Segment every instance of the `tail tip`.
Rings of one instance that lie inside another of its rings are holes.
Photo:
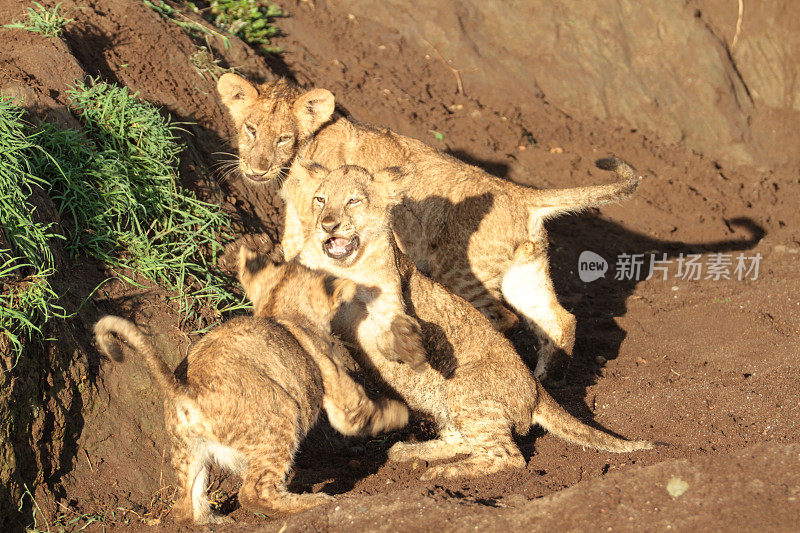
[[[121,318],[110,315],[106,315],[99,320],[94,326],[95,342],[99,351],[104,355],[116,362],[123,362],[125,358],[123,351],[122,342],[115,334],[115,326]]]
[[[630,183],[634,187],[644,178],[636,172],[636,170],[623,160],[614,156],[610,156],[608,157],[599,159],[595,161],[595,165],[602,170],[612,171],[616,172],[619,177],[624,179]]]
[[[637,441],[632,441],[635,445],[635,449],[640,450],[648,450],[653,449],[659,447],[666,447],[671,445],[667,442],[661,441],[639,440]]]
[[[619,159],[613,156],[609,156],[611,157],[602,158],[595,161],[595,164],[598,168],[609,171],[615,171],[623,162]]]

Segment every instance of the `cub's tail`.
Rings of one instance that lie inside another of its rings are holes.
[[[643,440],[624,440],[586,425],[566,412],[544,389],[541,384],[537,382],[537,386],[539,402],[533,416],[533,421],[566,441],[583,446],[613,452],[620,453],[653,448],[654,442]]]
[[[526,190],[526,201],[529,211],[529,236],[532,237],[538,233],[544,221],[549,218],[566,213],[579,211],[611,202],[620,201],[629,197],[635,192],[641,179],[630,165],[615,157],[610,157],[596,161],[596,166],[604,170],[615,171],[619,180],[611,184],[561,189]]]
[[[374,401],[368,397],[363,388],[350,377],[346,370],[331,358],[322,357],[317,360],[322,375],[324,391],[323,406],[333,428],[345,435],[371,436],[404,427],[408,422],[409,413],[406,405],[398,401],[383,397]]]
[[[140,330],[131,321],[115,316],[108,315],[100,319],[94,326],[95,337],[98,349],[103,353],[115,361],[120,362],[124,360],[121,341],[126,342],[137,352],[144,356],[151,376],[167,396],[174,397],[182,393],[182,390],[174,375],[156,351],[154,346]]]

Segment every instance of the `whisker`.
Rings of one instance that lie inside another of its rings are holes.
[[[217,179],[217,184],[221,185],[230,181],[232,178],[240,176],[240,171],[237,165],[236,167],[230,168],[226,170],[219,172],[219,176]]]
[[[227,172],[235,169],[238,168],[238,165],[233,165],[230,164],[226,165],[219,165],[213,168],[212,172],[216,174]]]
[[[237,168],[239,166],[239,162],[233,162],[227,161],[229,162],[220,162],[211,166],[215,169],[218,170],[225,170],[233,168]]]

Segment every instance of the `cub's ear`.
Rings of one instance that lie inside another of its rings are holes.
[[[388,167],[376,172],[373,176],[373,181],[377,184],[381,184],[381,191],[385,201],[388,206],[393,206],[402,202],[406,194],[408,187],[406,179],[414,174],[415,167],[411,164],[406,164],[408,165]]]
[[[373,180],[378,183],[394,183],[398,184],[404,181],[404,179],[410,176],[414,173],[415,168],[413,164],[408,164],[401,166],[393,166],[384,168],[373,174]]]
[[[296,100],[293,106],[293,110],[298,122],[299,129],[302,135],[306,136],[310,136],[317,132],[321,126],[329,120],[334,112],[335,104],[334,95],[329,91],[325,89],[315,89],[305,93]]]
[[[320,182],[331,172],[328,168],[309,159],[301,158],[296,159],[303,175],[303,177],[307,177],[316,182]]]
[[[357,288],[357,284],[351,280],[343,279],[332,276],[326,276],[324,283],[325,289],[331,299],[332,308],[336,308],[341,304],[345,302],[350,301],[354,298]]]
[[[228,109],[235,121],[240,121],[244,110],[258,98],[258,92],[256,87],[247,80],[233,73],[225,73],[219,79],[217,85],[217,89],[223,103]]]

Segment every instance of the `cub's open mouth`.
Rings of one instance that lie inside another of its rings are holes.
[[[253,182],[259,183],[263,183],[271,181],[277,174],[273,172],[268,171],[260,174],[256,173],[244,173],[245,177],[249,180]]]
[[[339,260],[344,259],[350,256],[358,249],[359,243],[359,238],[355,236],[349,239],[342,237],[332,237],[323,242],[323,250],[331,258]]]

